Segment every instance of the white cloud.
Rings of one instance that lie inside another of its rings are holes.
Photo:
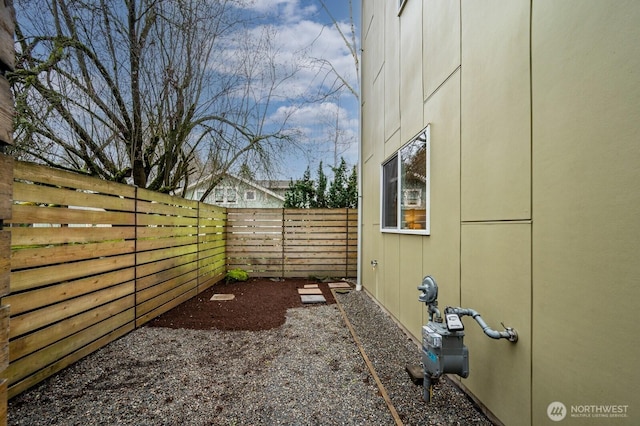
[[[287,106],[281,107],[269,118],[275,122],[287,121],[289,125],[302,135],[302,143],[306,145],[314,145],[321,149],[330,150],[334,148],[333,144],[337,143],[342,146],[354,145],[358,134],[358,120],[352,116],[352,112],[332,102],[305,105],[301,107]]]
[[[314,5],[304,6],[304,7],[300,4],[300,0],[247,0],[242,6],[245,10],[249,10],[263,14],[266,14],[275,17],[280,21],[287,22],[295,22],[317,12],[318,7]]]
[[[341,76],[349,81],[352,86],[356,86],[356,72],[353,58],[342,37],[332,24],[328,25],[319,21],[329,19],[316,4],[302,5],[300,0],[248,0],[244,6],[246,10],[260,14],[266,18],[249,30],[247,34],[237,34],[234,42],[229,45],[223,61],[217,60],[213,66],[219,70],[222,65],[233,71],[244,56],[237,52],[242,48],[241,43],[254,43],[253,49],[257,54],[253,61],[262,61],[261,65],[254,62],[254,66],[261,66],[263,70],[272,71],[274,62],[282,77],[296,68],[295,78],[290,78],[279,88],[285,93],[298,97],[305,92],[314,92],[331,87],[335,80],[335,74],[325,78],[331,67]],[[341,28],[345,34],[349,34],[350,28],[348,23],[342,21]],[[268,39],[271,45],[265,44]]]
[[[279,102],[269,118],[270,123],[281,123],[286,120],[287,126],[302,136],[301,143],[309,149],[305,160],[313,166],[323,159],[325,165],[331,164],[343,155],[349,164],[357,162],[358,114],[358,103],[350,93],[344,92],[342,98],[332,97],[320,103],[306,103],[302,98],[308,99],[333,87],[336,77],[329,72],[330,67],[356,87],[356,71],[352,56],[342,37],[326,15],[318,6],[303,6],[301,0],[250,0],[245,10],[268,15],[269,19],[262,20],[262,24],[249,29],[248,38],[255,41],[265,41],[268,36],[272,44],[262,46],[263,50],[255,49],[251,59],[256,70],[269,71],[277,70],[281,77],[295,69],[295,76],[280,81],[278,86]],[[223,62],[232,70],[241,56],[236,54],[240,42],[247,39],[238,38],[235,45],[230,46]],[[350,29],[348,22],[340,22],[341,30],[349,37]]]

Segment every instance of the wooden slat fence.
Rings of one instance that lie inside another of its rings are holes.
[[[227,269],[241,268],[256,276],[281,277],[355,277],[357,270],[357,209],[262,209],[258,210],[238,209],[228,209],[227,250]]]
[[[225,275],[224,209],[196,202],[28,163],[15,162],[12,218],[3,223],[11,235],[11,259],[10,292],[0,303],[10,305],[9,366],[7,373],[10,397],[18,393],[211,286]]]
[[[11,218],[4,221],[3,231],[10,239],[10,283],[0,305],[9,305],[9,364],[5,374],[8,379],[8,396],[12,397],[103,346],[203,291],[223,279],[227,270],[240,267],[255,277],[299,277],[314,276],[355,277],[356,271],[357,212],[350,209],[313,210],[283,209],[227,209],[29,163],[15,162],[13,169],[13,201]]]
[[[239,268],[245,270],[252,276],[273,277],[283,277],[283,209],[262,209],[258,210],[246,209],[227,209],[227,242],[226,261],[228,270]]]

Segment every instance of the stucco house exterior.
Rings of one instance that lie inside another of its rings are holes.
[[[470,374],[465,380],[452,376],[494,418],[507,425],[584,424],[640,425],[639,367],[640,341],[636,332],[636,307],[640,294],[640,1],[611,0],[362,0],[361,188],[361,284],[418,341],[428,316],[416,287],[427,274],[438,282],[440,306],[458,306],[476,309],[490,325],[499,330],[501,322],[517,329],[519,342],[489,339],[471,319],[466,319],[465,342],[469,350]]]
[[[243,208],[283,208],[285,199],[284,195],[289,184],[288,182],[279,180],[268,180],[254,181],[230,174],[226,174],[222,180],[207,196],[204,202],[222,207]],[[188,187],[184,198],[195,200],[199,200],[205,192],[212,176],[208,176],[195,182]]]

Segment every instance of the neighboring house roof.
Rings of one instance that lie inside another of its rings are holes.
[[[289,180],[259,180],[258,183],[263,186],[272,190],[284,190],[288,189],[291,181]]]
[[[280,203],[284,203],[285,199],[281,181],[270,181],[268,180],[254,181],[231,174],[225,173],[222,180],[214,189],[218,187],[227,187],[230,180],[241,184],[246,188],[251,188],[267,196],[277,200]],[[209,182],[213,176],[210,174],[188,186],[185,192],[187,198],[194,199],[198,189],[208,186]],[[288,188],[288,182],[285,189]],[[269,185],[270,187],[264,186]]]

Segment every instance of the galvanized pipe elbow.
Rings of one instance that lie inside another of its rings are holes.
[[[444,312],[451,312],[455,313],[460,316],[471,316],[479,325],[482,329],[485,334],[491,338],[495,339],[499,339],[503,338],[515,343],[518,339],[517,333],[515,329],[509,327],[505,327],[505,331],[501,332],[493,329],[486,323],[478,312],[472,309],[454,308],[447,308]]]

